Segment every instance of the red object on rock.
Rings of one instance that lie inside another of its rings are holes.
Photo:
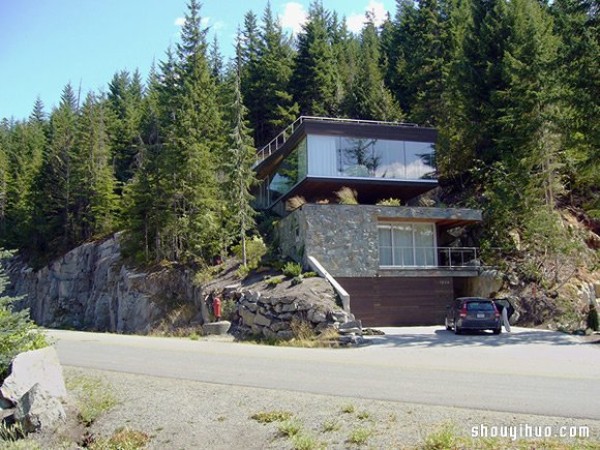
[[[221,315],[221,300],[218,296],[213,299],[213,313],[215,317],[216,321],[220,321]]]

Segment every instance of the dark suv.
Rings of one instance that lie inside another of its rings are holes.
[[[500,334],[502,324],[500,314],[494,302],[490,299],[474,297],[462,297],[454,300],[452,304],[447,307],[445,325],[447,330],[454,330],[455,334],[459,334],[464,330],[492,330],[494,334]]]

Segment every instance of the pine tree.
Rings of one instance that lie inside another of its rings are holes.
[[[223,125],[217,99],[217,89],[209,67],[207,55],[206,30],[201,28],[200,5],[194,0],[190,0],[182,29],[181,43],[177,45],[177,57],[175,68],[178,83],[173,105],[176,105],[176,120],[170,123],[166,130],[164,150],[167,190],[169,198],[168,223],[164,231],[165,239],[162,243],[164,256],[175,261],[199,257],[207,260],[219,251],[222,230],[219,226],[220,207],[215,163],[219,149],[223,147],[222,138]]]
[[[294,103],[291,92],[290,81],[293,71],[293,51],[291,47],[290,40],[284,33],[280,25],[276,20],[268,3],[264,11],[262,27],[260,28],[256,54],[249,61],[246,68],[248,93],[249,117],[254,133],[254,138],[258,147],[270,141],[283,128],[295,120],[298,113],[298,105]],[[243,57],[243,47],[239,47],[238,53]]]
[[[242,62],[238,62],[236,71],[237,75],[234,84],[234,101],[231,107],[234,120],[229,142],[230,147],[228,152],[225,169],[227,180],[225,184],[225,190],[228,194],[228,201],[230,205],[231,223],[235,236],[240,242],[242,249],[242,265],[247,266],[246,241],[246,234],[254,226],[254,211],[251,206],[252,197],[250,193],[250,189],[255,180],[252,165],[255,160],[255,150],[251,143],[252,142],[251,133],[246,123],[245,118],[247,111],[243,103],[241,92],[241,80],[240,71]]]
[[[108,101],[110,115],[105,118],[108,126],[108,133],[110,137],[110,145],[113,151],[112,157],[114,161],[116,179],[122,185],[131,179],[136,167],[136,156],[139,151],[140,141],[139,131],[141,115],[142,92],[143,88],[139,73],[137,70],[132,77],[127,71],[122,71],[115,74],[109,84]]]
[[[74,193],[77,187],[73,185],[73,169],[72,164],[76,135],[77,107],[77,100],[71,85],[67,84],[63,90],[59,107],[53,111],[50,118],[48,143],[44,152],[41,168],[34,181],[34,186],[32,198],[33,210],[32,224],[33,234],[30,244],[37,255],[48,258],[68,249],[74,242],[74,229],[72,209]]]
[[[385,87],[382,71],[380,65],[381,60],[379,39],[372,15],[367,12],[367,21],[362,31],[358,72],[355,79],[350,93],[349,108],[352,117],[363,119],[392,121],[402,119],[402,114],[390,91]]]
[[[110,157],[111,151],[107,132],[106,115],[106,109],[93,93],[89,93],[83,103],[78,121],[75,151],[73,157],[73,180],[76,187],[74,194],[74,216],[75,238],[77,243],[84,241],[96,236],[105,234],[113,230],[117,206],[114,192],[115,182]]]
[[[335,57],[331,43],[329,13],[324,8],[320,1],[313,1],[310,6],[308,20],[302,27],[302,31],[297,38],[297,53],[294,73],[292,77],[292,86],[294,86],[294,99],[299,104],[301,115],[308,115],[335,117],[340,109],[339,87],[339,76],[337,70]]]

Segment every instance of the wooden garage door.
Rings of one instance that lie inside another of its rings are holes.
[[[364,326],[396,326],[437,325],[443,323],[446,307],[453,298],[453,278],[426,278],[382,277],[380,278],[335,278],[349,293],[352,313],[361,320]]]

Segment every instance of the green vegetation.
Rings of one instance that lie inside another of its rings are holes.
[[[377,205],[382,206],[401,206],[402,204],[401,200],[396,198],[389,198],[387,199],[381,200],[376,203]]]
[[[293,419],[289,419],[284,421],[279,425],[278,429],[279,433],[283,436],[288,437],[296,436],[302,429],[302,424],[297,420]]]
[[[348,439],[349,443],[357,445],[365,445],[370,437],[374,434],[374,429],[360,427],[354,429],[351,433]],[[450,446],[446,448],[451,448]]]
[[[147,448],[147,445],[150,441],[150,437],[145,433],[125,427],[116,430],[110,438],[106,439],[95,439],[88,448],[92,450],[141,450]]]
[[[337,198],[339,203],[345,205],[354,205],[358,204],[357,195],[357,191],[353,189],[346,187],[342,187],[341,189],[335,192]]]
[[[0,382],[8,376],[11,362],[15,356],[22,352],[38,349],[48,345],[44,336],[29,318],[29,310],[25,309],[17,312],[13,311],[13,304],[20,299],[3,295],[8,282],[1,261],[0,262]],[[6,252],[0,252],[0,258],[8,256]]]
[[[76,400],[79,411],[79,418],[84,425],[89,426],[102,414],[116,405],[117,401],[108,385],[99,378],[84,376],[78,376],[67,380],[67,389],[73,395]]]
[[[298,263],[294,262],[288,262],[283,266],[282,270],[283,274],[287,277],[293,278],[294,277],[299,277],[302,273],[302,265]]]
[[[351,414],[355,412],[356,411],[356,407],[352,404],[349,404],[345,405],[341,408],[341,412],[345,414]]]
[[[265,280],[265,284],[270,287],[273,287],[283,282],[284,278],[283,276],[275,276],[273,277],[266,277]]]
[[[341,429],[341,424],[335,419],[328,419],[323,423],[322,427],[322,431],[325,432],[332,432],[337,431]]]
[[[251,416],[251,419],[263,424],[267,423],[278,422],[282,422],[287,421],[291,419],[294,414],[288,411],[272,410],[274,411],[263,411],[256,413]]]

